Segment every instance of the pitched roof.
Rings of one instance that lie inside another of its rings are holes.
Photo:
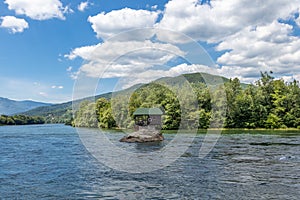
[[[139,115],[163,115],[163,113],[160,108],[138,108],[133,114],[134,116]]]

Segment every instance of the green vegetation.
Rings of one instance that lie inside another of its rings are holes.
[[[20,114],[22,114],[28,116],[40,116],[44,118],[45,119],[45,123],[64,123],[69,124],[72,119],[72,102],[66,102],[68,103],[57,104],[49,106],[44,106],[36,108],[26,112]]]
[[[254,84],[249,85],[241,84],[238,78],[232,79],[224,79],[224,86],[220,85],[216,79],[216,84],[204,84],[204,80],[199,79],[199,74],[182,75],[188,80],[196,96],[199,109],[195,111],[191,109],[190,112],[182,113],[176,91],[180,91],[187,103],[192,101],[189,89],[186,85],[179,83],[178,78],[164,78],[163,81],[173,85],[172,90],[164,86],[160,80],[142,86],[133,93],[120,92],[110,99],[105,98],[101,98],[92,103],[88,101],[82,102],[79,109],[76,113],[72,125],[80,127],[124,128],[129,128],[133,126],[132,115],[136,108],[143,107],[160,107],[164,112],[162,128],[166,130],[178,129],[183,117],[188,121],[183,128],[189,128],[196,118],[200,118],[197,123],[199,128],[219,127],[218,124],[224,124],[224,128],[265,128],[269,129],[282,128],[300,128],[300,92],[299,83],[295,81],[287,83],[282,80],[276,80],[266,72],[261,74],[261,79]],[[227,111],[223,113],[211,106],[223,108]],[[213,121],[220,119],[216,126],[212,122]],[[221,90],[225,92],[223,96]]]
[[[25,125],[40,124],[44,124],[45,122],[45,121],[42,117],[32,116],[34,117],[22,115],[6,116],[8,115],[0,115],[0,125]]]

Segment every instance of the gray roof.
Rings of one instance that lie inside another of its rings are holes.
[[[163,115],[163,113],[160,108],[138,108],[133,114],[134,116],[141,115]]]

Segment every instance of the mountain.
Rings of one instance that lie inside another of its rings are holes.
[[[89,97],[73,101],[71,101],[59,104],[56,104],[48,106],[45,106],[39,107],[19,114],[22,114],[30,116],[39,116],[46,117],[46,122],[57,123],[64,123],[69,120],[72,116],[72,106],[78,106],[81,102],[86,100],[88,101],[92,101],[95,99],[103,98],[110,99],[112,95],[112,92],[111,92],[103,94],[93,97]],[[134,90],[142,85],[143,84],[138,84],[126,89],[121,91],[117,91],[116,93],[120,93],[125,92],[129,90]]]
[[[165,77],[158,79],[155,81],[153,82],[163,82],[168,84],[169,85],[178,85],[178,82],[183,82],[187,81],[190,83],[204,83],[208,86],[214,86],[222,84],[228,82],[230,79],[220,76],[210,74],[206,73],[192,73],[190,74],[183,74],[179,76],[175,77]],[[241,83],[241,87],[245,89],[248,85],[249,84]]]
[[[21,114],[32,116],[41,116],[46,117],[50,116],[52,117],[61,116],[65,114],[72,109],[72,105],[73,103],[72,101],[71,101],[63,103],[51,105],[49,106],[44,106],[36,108],[33,109],[22,113]],[[101,97],[105,98],[109,98],[111,97],[111,93],[107,93],[105,94],[99,95],[95,97],[95,99],[101,98]],[[80,102],[85,100],[92,101],[94,98],[92,97],[88,97],[83,99],[82,99],[74,101],[74,102],[75,103],[79,104]]]
[[[46,117],[48,122],[64,122],[64,120],[70,118],[72,115],[72,103],[78,104],[84,100],[88,100],[91,101],[95,99],[104,98],[110,99],[112,95],[111,91],[110,93],[103,94],[93,97],[89,97],[72,102],[72,101],[60,104],[55,104],[55,105],[39,107],[22,113],[23,114],[31,116],[42,116]],[[169,85],[175,85],[186,80],[190,83],[198,83],[200,82],[205,83],[208,85],[218,85],[230,81],[227,78],[220,76],[213,75],[205,73],[195,73],[191,74],[185,74],[175,77],[164,77],[156,80],[157,83],[162,82],[166,83]],[[134,90],[140,87],[145,84],[137,84],[127,89],[120,91],[115,92],[116,94],[125,93],[130,90]],[[244,89],[247,85],[242,83],[241,85]]]
[[[11,115],[23,112],[39,107],[44,106],[49,106],[53,104],[51,104],[38,102],[26,100],[27,101],[18,101],[12,100],[5,98],[0,97],[0,114],[9,115]]]

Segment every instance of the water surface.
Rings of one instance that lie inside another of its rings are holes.
[[[203,159],[198,159],[198,154],[204,135],[198,135],[186,153],[175,162],[169,166],[151,173],[133,174],[117,171],[103,165],[90,155],[81,142],[74,128],[62,125],[36,125],[32,126],[0,126],[0,199],[299,199],[300,193],[300,134],[296,132],[270,134],[262,131],[257,134],[251,134],[242,131],[237,134],[228,133],[221,137],[212,151]],[[175,136],[171,134],[165,134],[166,140],[160,144],[137,144],[117,143],[124,133],[106,132],[107,136],[115,143],[128,150],[136,152],[154,151],[166,145]],[[87,131],[95,131],[91,129],[83,129]]]

